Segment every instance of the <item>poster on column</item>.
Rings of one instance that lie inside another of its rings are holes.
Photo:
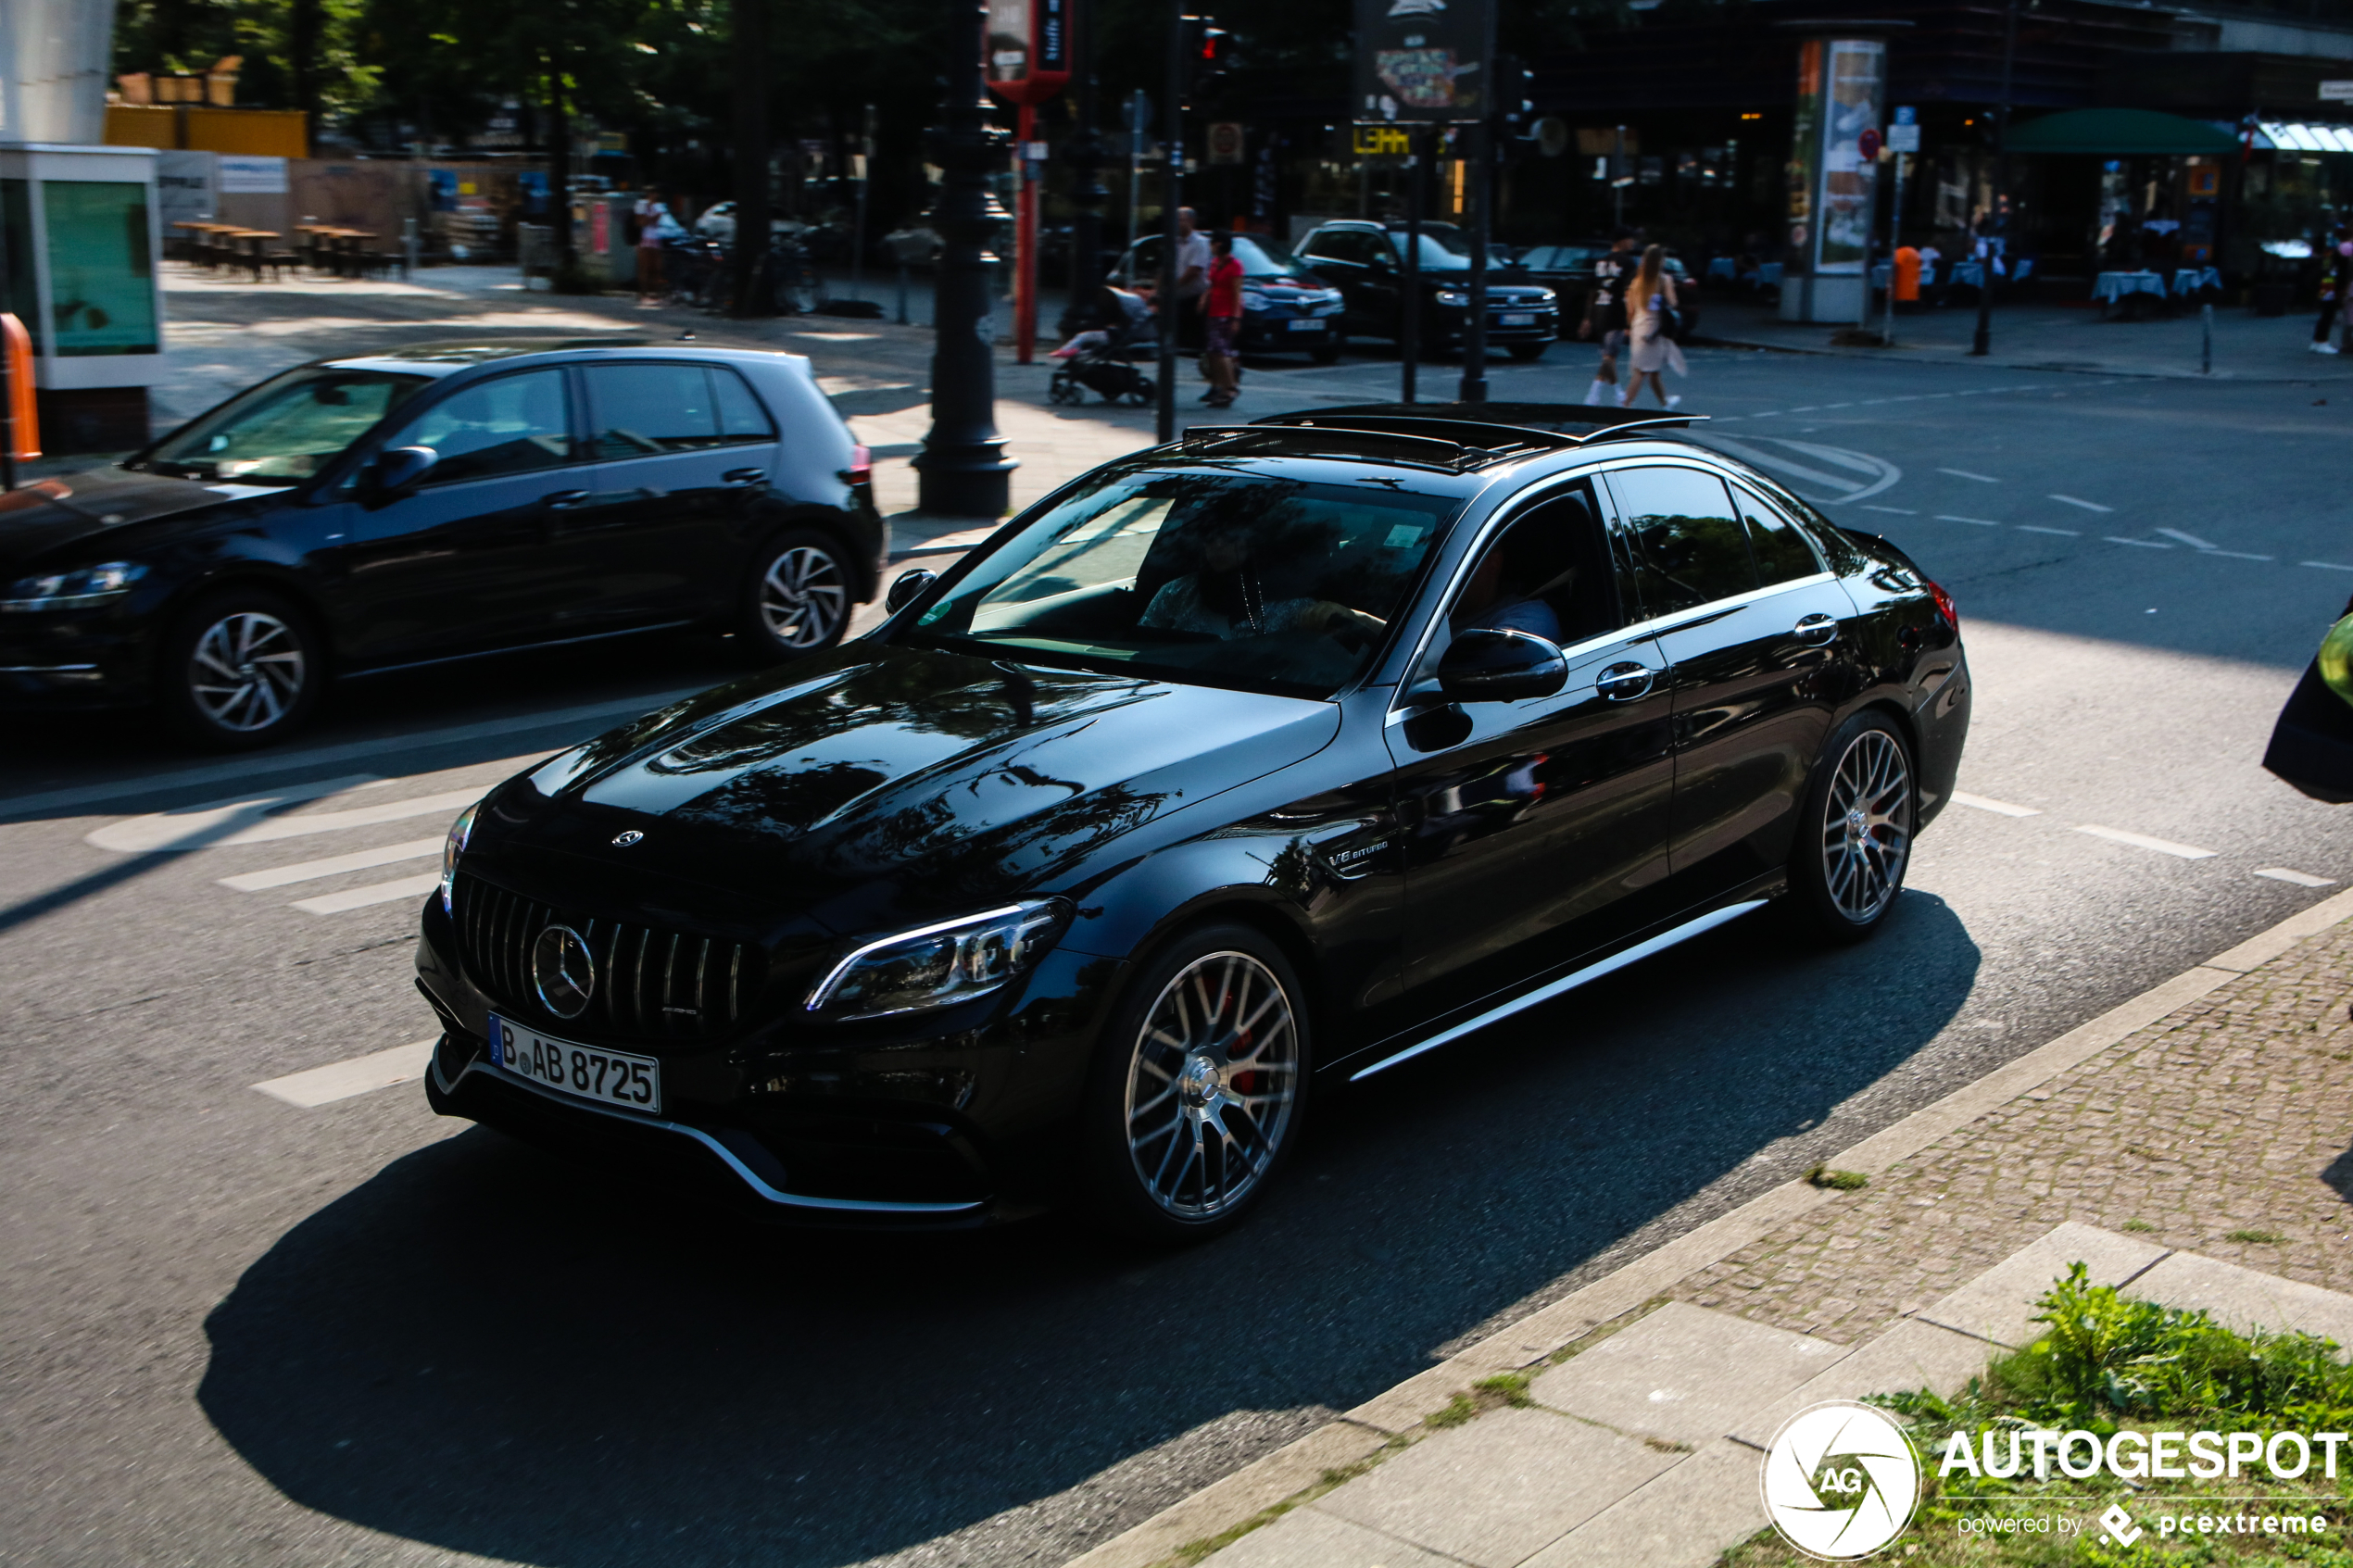
[[[1825,95],[1821,229],[1817,271],[1823,273],[1861,273],[1868,257],[1874,210],[1877,160],[1864,157],[1860,143],[1865,131],[1876,131],[1881,118],[1885,59],[1885,44],[1873,40],[1835,40],[1828,43],[1828,76]]]
[[[1355,104],[1352,115],[1357,122],[1461,122],[1481,118],[1490,101],[1488,61],[1492,51],[1493,14],[1491,0],[1356,0]]]
[[[1787,194],[1786,235],[1788,275],[1796,276],[1811,271],[1814,259],[1814,202],[1820,165],[1825,44],[1819,40],[1807,40],[1800,46],[1798,83],[1793,110],[1792,153],[1785,169]]]

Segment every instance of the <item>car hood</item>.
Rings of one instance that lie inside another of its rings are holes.
[[[1098,865],[1116,865],[1149,850],[1148,826],[1173,812],[1313,755],[1337,734],[1340,710],[1331,703],[1014,664],[889,645],[861,645],[757,681],[724,688],[552,760],[532,777],[552,798],[520,833],[517,846],[592,859],[619,875],[680,877],[729,892],[728,904],[761,907],[774,922],[810,921],[840,934],[972,911],[1023,893],[1078,890]],[[611,842],[633,826],[645,836],[626,847]]]
[[[0,497],[0,564],[29,563],[53,550],[95,534],[269,492],[268,488],[231,483],[213,484],[107,467],[69,476],[36,481]]]

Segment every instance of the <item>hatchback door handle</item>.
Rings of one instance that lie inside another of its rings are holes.
[[[576,507],[587,498],[589,492],[585,489],[573,489],[549,493],[542,497],[542,504],[549,509],[569,509]]]
[[[755,467],[746,467],[728,470],[723,474],[723,482],[731,484],[749,484],[763,480],[766,476],[765,469]]]
[[[1835,618],[1828,614],[1815,613],[1800,618],[1793,627],[1793,633],[1802,642],[1816,646],[1825,645],[1834,640],[1838,633],[1838,623]]]
[[[1612,665],[1602,671],[1595,682],[1596,689],[1606,700],[1628,701],[1641,697],[1650,690],[1656,671],[1640,663],[1628,662]]]

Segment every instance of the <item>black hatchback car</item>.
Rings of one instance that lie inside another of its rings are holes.
[[[1305,262],[1338,289],[1345,305],[1344,327],[1352,334],[1396,339],[1401,335],[1407,235],[1403,224],[1340,220],[1319,226],[1302,240],[1299,249]],[[1453,224],[1424,224],[1417,265],[1422,298],[1417,328],[1426,347],[1459,348],[1469,317],[1468,280],[1472,242]],[[1559,303],[1554,291],[1531,278],[1494,266],[1488,273],[1486,340],[1491,349],[1504,349],[1516,360],[1539,358],[1560,332]]]
[[[103,708],[155,703],[187,739],[226,749],[272,743],[305,721],[329,681],[516,649],[679,626],[727,631],[752,656],[771,659],[829,648],[878,583],[885,530],[873,502],[867,457],[798,356],[674,345],[511,340],[315,361],[258,383],[114,467],[36,483],[0,499],[0,707]]]
[[[938,578],[900,577],[887,624],[830,654],[685,701],[564,753],[495,789],[452,828],[441,890],[423,909],[419,981],[444,1030],[426,1079],[433,1107],[782,1217],[822,1223],[963,1225],[1074,1198],[1145,1234],[1179,1238],[1232,1223],[1276,1176],[1324,1082],[1365,1078],[1781,897],[1837,940],[1869,936],[1897,900],[1914,836],[1948,800],[1969,722],[1970,684],[1953,604],[1898,548],[1831,523],[1772,481],[1640,418],[1584,408],[1417,405],[1335,410],[1208,429],[1093,470],[1037,504]]]

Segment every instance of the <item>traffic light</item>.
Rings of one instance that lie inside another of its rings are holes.
[[[1231,67],[1232,35],[1228,31],[1216,26],[1205,16],[1185,16],[1183,19],[1183,53],[1188,97],[1196,97],[1212,94],[1223,84]]]

